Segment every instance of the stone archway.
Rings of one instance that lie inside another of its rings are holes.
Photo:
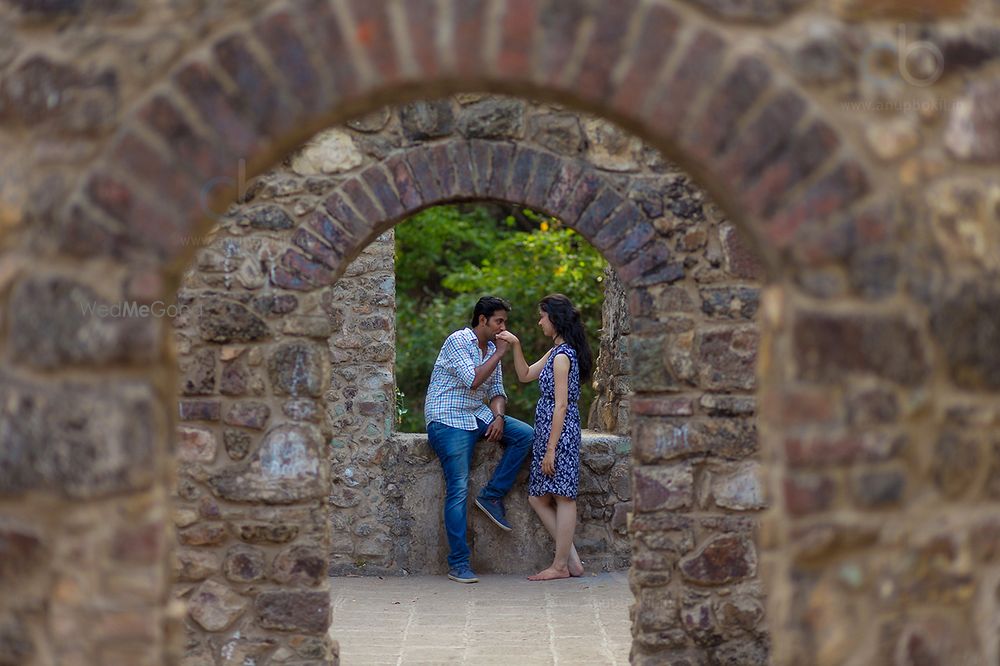
[[[249,185],[243,201],[230,207],[184,281],[179,298],[191,315],[176,321],[182,351],[180,505],[182,515],[177,594],[191,602],[189,651],[192,659],[223,647],[245,650],[290,649],[279,630],[316,633],[307,615],[291,616],[293,606],[325,608],[324,557],[337,573],[443,573],[439,510],[419,496],[439,497],[441,480],[422,438],[392,436],[391,364],[386,365],[384,333],[392,327],[379,286],[385,279],[385,250],[362,254],[362,247],[385,246],[384,231],[421,208],[456,200],[499,200],[527,205],[570,222],[611,218],[639,229],[619,271],[645,253],[647,272],[613,297],[641,323],[627,339],[638,368],[608,368],[619,376],[606,393],[615,409],[629,374],[642,394],[633,411],[650,426],[690,437],[690,448],[673,456],[635,459],[635,490],[631,490],[628,439],[588,436],[584,457],[589,514],[581,517],[581,539],[610,539],[607,552],[591,547],[584,554],[593,567],[629,556],[622,543],[627,511],[637,507],[634,579],[646,590],[636,626],[637,654],[666,645],[694,648],[698,640],[716,652],[762,662],[767,654],[752,516],[765,505],[752,461],[757,451],[753,370],[757,340],[754,319],[760,270],[731,227],[683,174],[638,142],[599,120],[514,99],[467,96],[388,109],[323,133],[290,161]],[[488,528],[471,534],[492,555],[477,566],[508,556],[507,573],[520,573],[538,553],[531,546],[540,539],[524,501],[512,500],[526,528],[499,542]],[[276,456],[298,461],[303,474],[285,479],[300,493],[279,492],[263,461]],[[323,441],[334,446],[331,524],[314,507],[326,489]],[[728,561],[706,569],[701,552],[726,547]],[[296,366],[303,377],[298,393],[288,382]],[[670,396],[666,408],[656,406],[650,391]],[[659,534],[667,528],[680,535],[668,546]],[[297,454],[289,448],[293,433],[305,444]],[[286,619],[269,610],[285,598]],[[571,120],[580,136],[566,140]],[[624,347],[626,339],[614,339],[608,349]],[[737,607],[743,620],[729,618]]]
[[[966,48],[970,33],[960,24],[927,36],[949,52],[929,93],[954,96],[962,104],[928,115],[926,127],[900,113],[890,128],[868,108],[846,109],[821,77],[844,82],[843,72],[820,72],[768,52],[784,22],[835,16],[833,29],[853,32],[854,21],[879,32],[878,18],[903,14],[898,3],[813,7],[767,3],[742,11],[714,2],[555,3],[539,0],[410,3],[310,0],[262,9],[185,15],[199,29],[142,74],[128,69],[126,85],[44,55],[54,43],[86,61],[130,63],[130,49],[114,41],[81,39],[80,25],[148,44],[153,25],[132,7],[139,31],[128,31],[129,6],[6,3],[3,16],[25,20],[5,29],[24,45],[36,19],[56,18],[40,43],[19,56],[3,48],[4,139],[26,166],[45,166],[15,207],[4,209],[3,338],[5,548],[14,553],[3,604],[14,656],[153,664],[166,653],[172,626],[164,566],[172,361],[159,325],[89,325],[74,314],[81,301],[158,300],[170,294],[191,251],[182,240],[206,230],[205,193],[231,201],[241,158],[256,174],[314,132],[387,102],[477,88],[558,101],[617,120],[690,171],[754,240],[776,281],[763,300],[761,373],[763,453],[774,470],[769,486],[780,501],[761,534],[771,575],[776,662],[909,661],[921,654],[995,661],[997,603],[985,571],[996,561],[995,493],[985,480],[995,456],[984,424],[991,424],[997,384],[995,260],[982,250],[992,178],[972,163],[997,164],[995,73],[968,85],[958,75],[996,61],[990,49]],[[857,100],[907,102],[910,94],[865,70],[867,50],[842,56],[859,73]],[[973,190],[971,241],[955,224],[947,187],[918,191],[953,175]],[[924,7],[926,17],[994,26],[997,18],[986,9],[956,3]],[[662,456],[671,438],[651,427],[634,442],[638,453]],[[53,129],[74,140],[49,153],[35,145]],[[67,94],[24,94],[36,78]],[[761,35],[727,24],[735,19],[761,22]],[[941,581],[956,581],[961,593],[942,593]],[[923,140],[927,150],[903,160]],[[487,147],[491,161],[506,152]],[[954,321],[973,334],[956,335]]]

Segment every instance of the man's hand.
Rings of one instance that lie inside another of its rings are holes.
[[[495,343],[496,350],[496,354],[502,357],[510,348],[510,344],[500,338],[498,333]]]
[[[509,331],[502,331],[496,335],[496,339],[505,343],[512,347],[519,344],[519,340],[514,334]]]
[[[555,475],[555,449],[551,447],[548,447],[544,456],[540,464],[541,470],[544,475],[551,477]]]
[[[485,433],[485,438],[487,441],[496,442],[501,441],[504,430],[504,420],[502,416],[495,418],[489,425]]]

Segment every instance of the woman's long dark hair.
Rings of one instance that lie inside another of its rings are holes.
[[[581,382],[589,379],[593,364],[593,359],[579,311],[565,295],[556,293],[544,297],[539,303],[539,308],[547,313],[549,319],[556,331],[576,352]]]

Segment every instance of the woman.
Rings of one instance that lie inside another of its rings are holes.
[[[539,324],[544,335],[553,339],[553,347],[530,367],[525,360],[518,338],[506,331],[497,334],[497,339],[506,341],[513,349],[516,373],[521,382],[539,380],[541,394],[536,409],[532,463],[529,482],[529,502],[557,544],[552,565],[527,579],[535,581],[557,579],[583,575],[583,565],[573,544],[576,521],[576,499],[579,482],[579,458],[581,438],[581,425],[578,405],[581,381],[589,379],[592,363],[592,356],[579,313],[568,298],[560,293],[544,297],[539,304]]]

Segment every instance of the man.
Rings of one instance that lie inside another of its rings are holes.
[[[504,443],[505,451],[490,481],[477,497],[476,504],[499,528],[509,531],[502,499],[511,488],[532,446],[533,429],[522,421],[505,416],[506,396],[503,386],[500,361],[509,344],[495,341],[497,333],[505,330],[510,305],[498,297],[487,296],[479,299],[474,308],[470,327],[452,333],[443,344],[434,366],[425,403],[425,415],[429,444],[440,459],[446,484],[444,520],[449,546],[449,579],[464,583],[479,582],[470,565],[470,551],[466,541],[468,480],[475,443],[481,439]]]

